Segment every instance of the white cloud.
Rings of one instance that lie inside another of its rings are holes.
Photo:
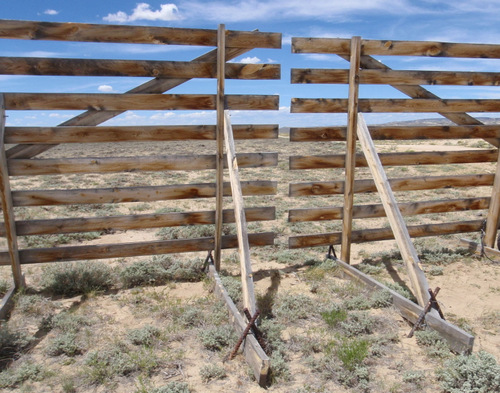
[[[268,65],[269,64],[277,63],[279,61],[269,58],[267,60]]]
[[[161,4],[159,10],[152,10],[150,5],[146,3],[139,3],[130,15],[122,11],[119,11],[113,14],[111,13],[102,19],[109,22],[116,22],[120,23],[131,22],[139,20],[166,21],[179,20],[180,16],[178,12],[178,7],[174,4]]]
[[[59,11],[51,9],[48,9],[44,11],[44,14],[49,15],[55,15],[59,14]]]
[[[256,64],[261,62],[261,58],[260,60],[259,58],[254,56],[255,57],[246,57],[240,60],[240,63],[249,64]]]
[[[150,119],[153,120],[165,120],[169,118],[171,118],[175,116],[175,113],[173,112],[159,112],[150,116]]]
[[[97,90],[103,93],[110,93],[114,92],[114,90],[112,86],[108,85],[100,85]]]

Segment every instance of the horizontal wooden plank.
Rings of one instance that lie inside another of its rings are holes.
[[[422,225],[408,226],[408,230],[411,237],[424,237],[474,232],[479,231],[484,220],[473,220],[471,221],[465,221],[436,224],[426,224]],[[299,248],[336,245],[341,244],[341,232],[319,234],[294,236],[289,238],[289,248],[294,249]],[[361,243],[395,239],[391,228],[376,228],[372,229],[357,230],[352,232],[352,243]]]
[[[216,62],[196,62],[137,60],[78,59],[68,58],[9,57],[0,57],[0,74],[9,75],[50,75],[73,76],[115,76],[138,77],[169,78],[216,78]],[[261,79],[280,79],[280,64],[256,64],[226,63],[225,78],[232,79],[256,80]]]
[[[44,40],[93,42],[178,45],[217,46],[217,30],[143,26],[66,23],[8,20],[0,20],[0,38],[9,39]],[[252,32],[228,30],[226,34],[226,43],[227,47],[244,48],[281,48],[281,33]]]
[[[204,251],[209,251],[214,249],[214,237],[176,240],[154,241],[130,243],[110,244],[32,249],[20,250],[20,258],[22,264],[32,264],[54,262],[88,260],[115,258],[176,253]],[[251,246],[264,246],[273,245],[275,234],[270,232],[260,233],[249,234],[249,241]],[[236,235],[222,236],[222,248],[226,249],[239,247]],[[8,253],[2,252],[0,255],[0,266],[8,265]]]
[[[398,203],[398,206],[403,216],[409,216],[426,214],[488,209],[489,205],[490,197],[482,198],[458,199],[435,200],[403,203]],[[340,220],[343,216],[343,207],[321,207],[315,208],[289,209],[288,222],[320,221],[327,220]],[[357,219],[362,218],[370,218],[385,217],[385,212],[382,204],[372,204],[368,205],[357,205],[353,206],[353,218]]]
[[[493,184],[494,174],[480,174],[476,175],[438,176],[427,176],[408,178],[400,178],[388,179],[393,191],[406,191],[425,190],[455,187],[467,187],[490,186]],[[344,181],[324,181],[322,182],[313,182],[291,183],[289,187],[289,196],[296,197],[303,196],[343,194],[344,190]],[[375,192],[377,191],[373,180],[369,179],[356,180],[354,186],[354,193],[360,193]]]
[[[100,217],[84,217],[59,219],[25,220],[16,222],[16,232],[19,236],[34,235],[61,234],[98,231],[97,232],[120,230],[133,230],[149,228],[156,228],[192,225],[207,225],[215,223],[215,215],[214,211],[197,211],[193,212],[178,212]],[[246,220],[250,222],[257,221],[266,221],[275,219],[275,207],[256,207],[245,209],[245,214]],[[223,210],[223,223],[235,223],[234,212],[232,209]],[[5,227],[3,223],[0,223],[0,236],[5,236]]]
[[[86,110],[109,111],[142,110],[215,110],[216,95],[204,94],[96,94],[37,93],[4,93],[6,110]],[[279,95],[226,95],[226,109],[237,110],[279,110]]]
[[[500,125],[466,125],[462,126],[369,126],[372,139],[377,140],[399,140],[434,139],[459,139],[482,138],[500,138]],[[345,141],[346,137],[346,127],[303,127],[303,128],[290,128],[290,140],[294,142],[336,141]]]
[[[69,126],[47,127],[5,127],[5,143],[15,144],[78,143],[121,142],[165,141],[190,140],[215,140],[215,125],[181,125],[177,126],[89,126]],[[233,125],[235,139],[277,139],[279,134],[279,125]]]
[[[476,150],[442,151],[414,152],[404,153],[380,153],[379,157],[383,165],[388,166],[427,165],[441,164],[475,163],[484,162],[497,162],[498,154],[498,150]],[[289,156],[289,168],[292,170],[315,169],[336,168],[345,168],[345,154],[337,154],[335,155],[294,156]],[[359,153],[356,156],[356,167],[367,167],[367,162],[363,154]]]
[[[200,198],[210,198],[215,197],[215,183],[204,183],[200,184],[184,184],[164,186],[131,187],[119,188],[82,189],[66,190],[43,190],[13,191],[13,196],[14,206],[34,206],[80,204],[124,203],[129,202],[147,202],[163,200],[191,199]],[[245,181],[241,183],[244,196],[261,195],[275,195],[277,190],[277,181]],[[232,191],[228,182],[224,184],[224,196],[230,196]]]
[[[478,255],[482,256],[483,252],[487,257],[495,259],[496,262],[500,262],[500,251],[480,244],[471,240],[462,238],[459,243],[467,247],[470,252],[473,252]]]
[[[420,56],[443,57],[480,58],[500,58],[500,45],[438,42],[428,41],[403,41],[381,40],[362,40],[362,48],[361,55]],[[328,38],[314,38],[292,37],[292,53],[328,53],[342,55],[350,55],[350,39]]]
[[[465,72],[443,71],[430,71],[398,70],[384,69],[378,70],[367,69],[359,71],[359,84],[366,84],[412,85],[454,85],[477,86],[498,86],[500,83],[500,73],[492,72]],[[345,69],[291,69],[291,83],[298,83],[348,84],[348,78],[349,70]]]
[[[394,306],[401,314],[401,315],[412,323],[416,323],[419,317],[423,312],[423,308],[411,301],[367,275],[357,270],[355,266],[351,266],[340,260],[335,261],[343,270],[346,274],[372,288],[381,291],[386,291],[390,293],[392,297],[392,302]],[[427,313],[425,317],[425,323],[434,330],[438,332],[448,343],[451,349],[458,353],[469,353],[473,350],[474,338],[475,337],[446,321],[440,318],[435,316],[431,313]]]
[[[174,170],[178,171],[207,170],[216,168],[216,155],[178,155],[176,156],[147,156],[125,157],[102,157],[80,158],[42,159],[8,159],[8,168],[10,176],[23,176],[84,173],[140,172],[145,171],[165,171]],[[278,162],[278,153],[239,153],[237,157],[239,167],[246,168],[277,166]]]
[[[496,99],[360,99],[358,105],[359,112],[368,113],[399,113],[403,112],[414,113],[430,113],[437,112],[442,113],[465,112],[496,112],[500,111],[500,100]],[[302,98],[292,98],[291,113],[342,113],[347,112],[348,99]]]
[[[14,298],[16,294],[16,288],[14,284],[3,296],[3,297],[0,302],[0,320],[7,320],[7,318],[14,305]]]

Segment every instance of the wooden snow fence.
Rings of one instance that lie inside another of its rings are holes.
[[[6,92],[0,95],[1,112],[0,183],[4,221],[0,226],[0,236],[7,238],[8,252],[0,252],[0,265],[12,266],[15,288],[24,286],[21,265],[30,264],[216,250],[216,266],[220,265],[220,249],[239,248],[239,235],[222,235],[222,223],[237,223],[238,231],[248,221],[275,220],[275,207],[266,205],[234,209],[223,209],[223,198],[234,197],[234,186],[224,181],[223,172],[229,168],[223,150],[224,110],[278,110],[279,96],[272,95],[225,94],[224,79],[256,80],[281,78],[280,64],[247,64],[228,62],[256,48],[281,48],[281,34],[226,30],[222,25],[218,30],[38,22],[2,20],[0,24],[0,38],[18,40],[45,40],[117,44],[191,45],[216,48],[190,61],[83,59],[0,57],[0,75],[66,76],[147,77],[151,79],[122,94],[59,93],[37,92],[20,93]],[[200,170],[214,170],[213,182],[190,184],[171,184],[97,188],[44,187],[39,189],[11,189],[13,177],[35,178],[40,176]],[[19,248],[18,238],[28,236],[136,230],[215,224],[216,230],[213,237],[176,239],[44,248]],[[214,210],[102,216],[70,217],[23,220],[16,219],[16,208],[143,202],[201,199],[214,199]],[[166,155],[134,156],[132,144],[128,156],[39,158],[38,155],[60,144],[81,144],[82,150],[93,144],[124,142],[166,142],[191,141],[217,141],[214,151],[194,151],[188,155]],[[122,126],[98,125],[131,110],[175,111],[180,110],[218,111],[217,122],[213,125],[156,125]],[[57,126],[46,127],[5,126],[5,115],[18,110],[79,110],[83,112]],[[235,124],[230,131],[234,140],[278,138],[278,124]],[[273,195],[277,192],[277,182],[266,180],[238,180],[238,197]],[[259,152],[253,153],[237,152],[238,168],[272,167],[277,165],[278,153]],[[217,91],[211,94],[165,94],[194,78],[217,78]],[[273,245],[274,232],[247,233],[247,247]],[[236,161],[234,149],[231,158]]]

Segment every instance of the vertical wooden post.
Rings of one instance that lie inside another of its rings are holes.
[[[25,286],[24,279],[22,275],[19,255],[17,238],[13,208],[13,204],[11,192],[9,176],[7,166],[7,161],[4,141],[5,125],[5,112],[4,97],[2,93],[0,96],[0,187],[1,205],[3,212],[6,235],[14,280],[15,288],[19,289]]]
[[[357,113],[358,109],[359,76],[361,47],[361,37],[355,36],[351,41],[350,68],[349,79],[348,116],[345,167],[344,197],[343,220],[341,250],[341,260],[347,263],[350,263],[352,225],[352,212],[354,200],[354,180],[355,166],[356,144]]]
[[[234,140],[232,128],[229,116],[229,111],[225,112],[224,133],[227,157],[233,202],[238,241],[238,248],[241,270],[242,284],[243,306],[249,310],[251,315],[255,315],[256,305],[254,290],[253,275],[250,258],[250,251],[244,207],[243,197],[240,180]]]
[[[496,235],[497,235],[497,230],[500,223],[500,152],[498,157],[496,173],[494,181],[487,219],[485,234],[483,241],[485,246],[492,248],[494,248]]]
[[[403,259],[406,264],[409,277],[416,298],[420,306],[425,307],[430,297],[428,291],[429,287],[424,272],[421,270],[418,256],[410,237],[406,224],[400,211],[396,200],[379,157],[368,129],[362,115],[358,114],[358,120],[357,131],[359,140],[379,194],[392,230]],[[435,310],[431,311],[435,314]]]
[[[216,196],[215,229],[215,238],[214,259],[216,271],[219,271],[221,263],[221,247],[222,235],[223,213],[223,193],[224,167],[223,163],[224,135],[225,85],[225,64],[226,60],[225,49],[225,24],[220,24],[218,29],[217,52],[217,115],[216,138],[217,148],[216,157]]]

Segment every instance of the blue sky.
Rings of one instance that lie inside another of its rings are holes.
[[[348,63],[334,55],[300,55],[291,53],[290,37],[336,37],[349,38],[356,34],[367,39],[402,40],[430,40],[454,42],[500,43],[500,0],[463,0],[447,1],[425,0],[369,0],[333,1],[317,0],[231,1],[191,0],[138,2],[125,0],[97,1],[24,0],[16,2],[0,0],[0,16],[5,19],[160,26],[216,29],[219,23],[224,23],[227,29],[278,32],[283,33],[283,46],[282,50],[268,49],[256,49],[236,60],[241,62],[282,63],[282,79],[277,81],[226,81],[227,94],[280,94],[280,111],[238,112],[232,114],[234,123],[278,123],[282,126],[336,125],[345,123],[345,115],[327,114],[289,114],[290,97],[318,97],[347,98],[347,87],[337,85],[290,85],[290,68],[347,68]],[[211,49],[194,47],[0,40],[0,56],[175,60],[188,61]],[[147,80],[143,78],[79,77],[40,77],[0,76],[3,92],[15,92],[122,93]],[[498,71],[500,60],[428,58],[381,58],[384,63],[395,69],[478,71]],[[198,112],[183,111],[169,112],[148,112],[134,111],[109,121],[107,125],[162,124],[213,124],[216,116],[212,111]],[[56,125],[79,112],[12,112],[8,113],[7,125]],[[497,87],[443,87],[429,86],[428,89],[444,98],[500,98]],[[196,79],[169,92],[175,93],[215,93],[216,81]],[[360,91],[360,98],[407,98],[390,87],[363,86]],[[368,122],[378,123],[408,118],[400,114],[368,115]],[[424,114],[420,117],[439,117],[434,114]]]

